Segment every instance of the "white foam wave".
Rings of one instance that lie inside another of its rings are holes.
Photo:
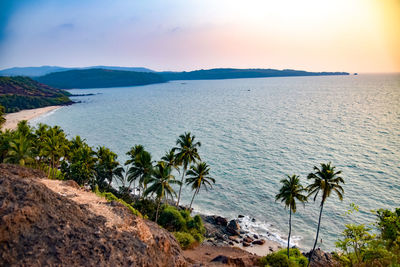
[[[287,246],[287,239],[282,237],[278,230],[274,228],[272,224],[262,221],[254,220],[256,219],[245,216],[237,219],[239,224],[243,230],[248,232],[253,235],[255,234],[263,238],[271,240],[277,242],[283,246]],[[294,246],[299,247],[299,243],[302,237],[298,236],[292,236],[291,238],[290,247]]]
[[[49,117],[50,116],[56,112],[58,110],[62,108],[62,107],[58,108],[57,108],[43,114],[41,114],[41,115],[30,120],[29,119],[29,124],[34,126],[45,118]]]

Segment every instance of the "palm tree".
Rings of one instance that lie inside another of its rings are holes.
[[[125,165],[131,164],[135,162],[136,158],[144,151],[144,147],[141,145],[134,145],[136,146],[132,147],[130,151],[125,154],[131,157],[125,163]]]
[[[24,165],[35,162],[32,156],[32,145],[30,141],[25,135],[19,134],[14,139],[10,141],[8,151],[6,155],[5,162],[16,163],[22,166],[26,166]]]
[[[23,135],[27,137],[28,139],[32,140],[33,135],[32,133],[32,129],[29,125],[27,121],[28,120],[23,120],[19,122],[18,122],[16,131],[15,132],[19,135]]]
[[[131,166],[128,170],[128,175],[127,179],[129,183],[130,181],[129,187],[129,191],[130,189],[131,183],[135,181],[137,179],[139,179],[139,184],[141,188],[142,186],[142,191],[146,190],[147,184],[152,172],[153,167],[152,163],[153,164],[150,153],[144,150],[141,150],[135,157],[135,158],[131,160],[132,164]],[[141,195],[144,196],[144,194]]]
[[[133,164],[137,161],[140,154],[144,151],[145,151],[143,146],[141,145],[136,145],[131,148],[129,152],[125,153],[130,157],[125,163],[125,165]],[[127,181],[129,182],[128,188],[128,192],[130,192],[130,188],[133,181],[134,187],[134,191],[136,195],[136,187],[135,183],[136,179],[140,177],[140,173],[137,168],[136,168],[132,166],[127,169],[126,174]]]
[[[45,158],[43,154],[45,139],[49,130],[49,126],[45,124],[40,123],[39,122],[38,127],[35,131],[35,137],[36,143],[34,147],[34,153],[35,157],[37,160],[37,164],[39,168],[42,168],[42,162]]]
[[[317,232],[316,237],[313,248],[311,252],[309,257],[309,261],[308,265],[310,264],[318,239],[319,232],[320,228],[321,218],[322,213],[324,204],[326,200],[331,194],[333,192],[335,192],[340,200],[344,199],[343,198],[344,190],[338,183],[344,183],[343,178],[339,176],[341,173],[341,171],[334,172],[336,167],[333,167],[330,162],[326,164],[321,163],[321,169],[314,165],[314,173],[310,173],[307,177],[307,179],[313,179],[313,183],[308,186],[307,189],[309,193],[308,196],[314,195],[314,203],[319,193],[322,190],[322,198],[320,206],[320,211]]]
[[[14,132],[13,132],[9,129],[4,130],[6,131],[0,132],[0,162],[5,162],[6,157],[9,150],[11,141],[15,138],[14,136]]]
[[[56,170],[58,167],[60,159],[66,155],[68,150],[68,141],[65,137],[63,130],[58,126],[54,126],[48,130],[46,137],[44,139],[44,146],[41,154],[45,156],[49,159],[49,167],[48,176],[55,178]],[[51,172],[52,169],[52,174]]]
[[[169,195],[172,197],[177,195],[171,186],[171,184],[179,184],[180,182],[175,180],[175,177],[171,173],[171,167],[164,162],[160,161],[154,168],[151,176],[148,181],[151,185],[144,193],[144,195],[156,194],[157,204],[157,208],[155,221],[156,223],[158,219],[159,209],[161,204],[161,200]]]
[[[98,148],[96,153],[98,160],[95,168],[96,170],[96,176],[99,187],[103,187],[104,181],[108,180],[108,187],[110,188],[114,177],[116,177],[120,180],[123,179],[123,175],[124,169],[122,168],[117,160],[117,155],[108,148],[102,146]]]
[[[6,121],[5,117],[4,119],[5,110],[4,106],[0,105],[0,131],[3,125]]]
[[[165,154],[161,159],[162,161],[166,162],[167,166],[173,168],[179,172],[179,168],[178,164],[176,160],[176,156],[173,148],[167,152]]]
[[[64,159],[62,166],[63,171],[66,175],[66,179],[70,179],[76,181],[80,185],[84,185],[88,183],[94,188],[95,184],[94,180],[96,172],[95,168],[97,160],[96,154],[88,144],[82,142],[82,146],[76,149],[70,153],[70,157],[67,162]]]
[[[301,194],[307,190],[300,184],[299,176],[295,175],[291,176],[287,175],[287,178],[280,181],[283,184],[279,192],[275,197],[275,201],[281,200],[281,202],[284,202],[286,208],[289,208],[289,232],[287,246],[287,255],[289,259],[289,251],[291,232],[291,220],[292,212],[295,213],[296,211],[296,199],[303,203],[307,201],[307,196]]]
[[[195,142],[195,135],[192,136],[190,132],[186,132],[182,135],[180,135],[176,142],[177,147],[174,147],[173,150],[178,152],[176,155],[176,161],[178,165],[183,165],[183,170],[182,174],[181,183],[179,190],[178,198],[176,206],[178,207],[179,205],[181,194],[182,186],[185,174],[188,167],[191,163],[201,159],[198,153],[197,149],[201,146],[201,142]]]
[[[189,176],[186,180],[186,185],[191,185],[193,191],[194,190],[195,191],[192,198],[189,208],[190,211],[192,209],[191,208],[193,201],[195,197],[199,192],[199,191],[202,186],[207,190],[207,186],[212,187],[211,181],[214,185],[215,183],[215,179],[209,176],[210,167],[204,162],[200,162],[195,166],[191,166],[191,170],[188,170],[187,175]]]

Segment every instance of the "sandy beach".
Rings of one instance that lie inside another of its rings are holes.
[[[12,130],[16,129],[18,122],[24,120],[28,120],[28,121],[47,113],[54,110],[63,107],[61,106],[49,106],[47,107],[39,108],[35,109],[23,110],[18,112],[6,114],[5,117],[6,121],[2,128],[3,130],[8,129]]]

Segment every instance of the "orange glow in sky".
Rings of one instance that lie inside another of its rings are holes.
[[[400,0],[208,0],[149,0],[145,1],[123,0],[118,1],[100,0],[39,1],[24,0],[9,8],[5,23],[0,20],[0,67],[52,65],[71,66],[109,65],[130,66],[142,66],[158,70],[188,70],[216,67],[298,69],[313,71],[384,72],[400,72]]]

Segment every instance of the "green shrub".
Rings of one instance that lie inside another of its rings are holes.
[[[161,213],[159,218],[158,223],[166,229],[171,232],[179,232],[182,230],[186,230],[186,222],[183,216],[182,217],[182,212],[179,212],[175,207],[169,206],[165,206]]]
[[[123,200],[118,198],[113,194],[109,192],[100,192],[98,187],[96,184],[94,191],[95,194],[100,197],[104,197],[107,201],[115,201],[120,203],[129,209],[133,214],[142,218],[143,218],[142,214],[137,210]]]
[[[298,248],[290,248],[289,253],[289,258],[288,260],[287,253],[287,249],[282,249],[276,252],[269,254],[266,256],[261,258],[260,261],[260,265],[262,266],[281,267],[285,266],[290,267],[306,267],[308,263],[308,261],[306,257],[302,255]]]
[[[196,241],[200,243],[203,242],[204,238],[204,236],[196,231],[190,231],[190,233]]]
[[[192,247],[196,242],[195,238],[190,234],[185,232],[175,232],[173,233],[175,237],[179,243],[182,248],[182,249],[186,249]]]
[[[170,232],[179,233],[177,238],[183,249],[187,248],[189,245],[192,246],[196,245],[197,243],[201,243],[204,239],[205,229],[201,217],[197,215],[191,218],[190,212],[186,210],[178,210],[176,207],[164,205],[162,209],[158,223]]]
[[[119,199],[111,193],[109,192],[104,192],[102,195],[109,201],[118,201]]]
[[[146,215],[149,219],[154,221],[155,219],[155,217],[157,206],[154,201],[147,199],[142,199],[134,202],[132,206],[136,209],[140,211],[143,215]]]
[[[283,255],[278,253],[272,253],[260,259],[261,264],[265,266],[278,267],[289,267],[289,261],[287,257],[287,255]]]
[[[199,234],[204,235],[206,231],[203,224],[201,217],[199,215],[195,215],[194,217],[189,219],[187,222],[187,228],[190,229],[195,229]]]

